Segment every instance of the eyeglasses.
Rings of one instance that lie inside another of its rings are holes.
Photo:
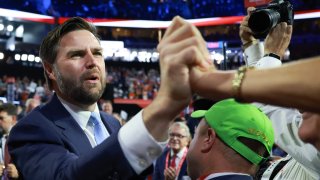
[[[172,138],[176,137],[180,139],[186,137],[186,136],[180,134],[174,133],[169,133],[170,138]]]

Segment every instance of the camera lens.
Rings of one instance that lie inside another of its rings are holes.
[[[253,13],[251,15],[248,22],[248,26],[250,27],[253,32],[253,33],[258,35],[261,34],[265,34],[269,32],[269,30],[277,25],[280,18],[280,13],[271,9],[262,9],[264,10],[260,10]]]

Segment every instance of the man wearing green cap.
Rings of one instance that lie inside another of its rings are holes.
[[[193,179],[203,179],[207,180],[212,179],[251,179],[258,169],[259,165],[265,161],[269,155],[274,142],[274,133],[271,122],[266,115],[253,105],[249,104],[242,104],[237,102],[233,99],[226,99],[215,104],[208,111],[200,110],[196,111],[191,114],[192,117],[202,119],[196,131],[194,138],[191,142],[187,157],[188,169],[189,176]]]

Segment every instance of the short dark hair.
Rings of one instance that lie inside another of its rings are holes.
[[[17,108],[14,104],[10,103],[3,103],[5,104],[1,104],[0,107],[0,112],[7,112],[8,115],[13,116],[17,116]]]
[[[95,26],[84,19],[79,17],[73,17],[64,22],[63,24],[58,26],[47,34],[47,35],[41,43],[39,55],[42,61],[43,65],[46,63],[50,64],[50,65],[54,64],[56,59],[59,47],[59,44],[63,36],[70,32],[78,30],[86,30],[92,33],[98,40],[99,41],[100,39],[97,33],[97,30]],[[49,88],[51,91],[53,88],[52,83],[48,75],[45,70],[45,65],[44,68],[44,75]]]

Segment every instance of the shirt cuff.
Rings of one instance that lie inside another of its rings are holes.
[[[142,116],[142,110],[138,113],[120,129],[118,137],[120,145],[125,156],[130,164],[137,174],[139,174],[152,164],[161,154],[163,150],[166,146],[168,142],[157,142],[149,133],[143,121]]]
[[[269,68],[278,67],[282,65],[282,64],[281,60],[278,59],[270,56],[266,56],[266,57],[261,58],[256,65],[257,68],[260,69]]]
[[[248,66],[255,66],[258,61],[258,60],[262,58],[264,54],[264,49],[263,42],[259,42],[259,43],[254,44],[245,49],[244,53],[245,57],[246,63]]]

